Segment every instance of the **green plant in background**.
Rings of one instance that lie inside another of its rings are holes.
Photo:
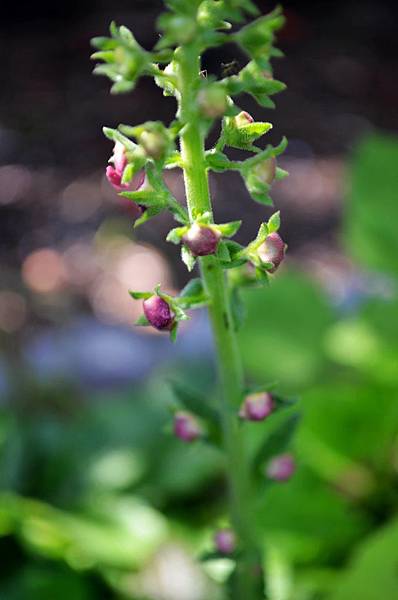
[[[255,525],[258,496],[267,479],[281,481],[289,479],[295,469],[293,456],[283,453],[296,423],[296,415],[276,422],[277,428],[268,432],[256,450],[247,446],[242,422],[262,421],[289,404],[262,385],[250,390],[246,388],[236,336],[241,320],[239,287],[266,284],[284,258],[285,245],[278,232],[280,221],[278,212],[261,225],[257,237],[245,247],[230,240],[240,227],[240,221],[222,224],[215,223],[208,182],[208,172],[234,170],[240,173],[252,198],[265,205],[272,205],[269,194],[272,183],[287,174],[276,165],[276,157],[287,147],[285,138],[275,147],[269,145],[263,151],[254,143],[271,129],[271,123],[254,121],[252,116],[238,107],[233,98],[242,93],[251,94],[262,107],[274,107],[270,96],[284,89],[284,85],[273,78],[270,59],[281,54],[273,46],[275,32],[283,25],[284,19],[279,8],[264,16],[258,16],[258,10],[250,0],[166,0],[168,11],[159,17],[158,26],[163,35],[151,53],[140,47],[129,29],[111,24],[111,38],[94,38],[93,43],[98,50],[92,58],[103,62],[94,71],[111,79],[113,93],[130,92],[140,76],[151,76],[167,96],[174,96],[177,102],[176,119],[167,127],[159,122],[148,122],[135,126],[120,124],[117,129],[104,128],[105,135],[115,144],[107,171],[108,180],[121,195],[135,203],[141,213],[135,225],[143,223],[165,210],[171,211],[179,226],[171,230],[167,240],[181,246],[181,256],[189,271],[199,262],[200,277],[191,280],[178,297],[171,297],[158,287],[152,292],[131,291],[132,298],[143,300],[143,314],[137,324],[169,332],[172,340],[176,338],[179,322],[188,318],[185,310],[207,305],[217,352],[219,376],[221,385],[219,407],[215,409],[202,400],[192,400],[192,395],[179,388],[175,390],[180,406],[175,415],[174,430],[176,436],[187,443],[206,436],[208,442],[217,444],[220,429],[222,434],[226,476],[229,484],[229,525],[215,534],[215,555],[227,555],[235,560],[235,568],[230,579],[232,597],[247,600],[264,597],[263,562],[261,536]],[[231,42],[238,44],[248,57],[247,64],[236,74],[218,79],[202,71],[201,56],[207,49]],[[178,203],[164,183],[163,170],[182,168],[185,184],[187,211]],[[216,119],[222,120],[220,136],[213,149],[205,149],[205,140]],[[231,160],[226,152],[229,147],[249,151],[253,156],[241,161]],[[246,16],[254,17],[250,23],[234,29],[231,24],[244,22]]]

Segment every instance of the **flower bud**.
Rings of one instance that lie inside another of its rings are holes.
[[[148,156],[156,160],[160,159],[166,151],[168,146],[168,141],[165,136],[159,131],[143,131],[139,139],[140,143],[142,147],[145,151]]]
[[[201,225],[195,222],[189,229],[182,239],[183,242],[189,249],[195,257],[200,256],[204,256],[216,253],[218,244],[221,234],[216,230],[209,226]]]
[[[145,174],[143,170],[138,172],[131,182],[122,183],[123,174],[128,162],[125,148],[123,144],[117,141],[114,146],[111,161],[113,165],[108,165],[106,169],[106,176],[109,182],[118,192],[123,191],[133,191],[139,188],[143,185],[145,178]]]
[[[143,310],[146,317],[150,324],[155,328],[161,331],[164,330],[170,330],[174,322],[174,318],[169,305],[165,300],[157,295],[155,294],[143,302]]]
[[[116,140],[113,150],[113,154],[112,159],[116,172],[122,175],[125,168],[127,164],[126,151],[125,146],[120,142]]]
[[[191,442],[199,438],[202,434],[202,430],[196,418],[192,414],[185,412],[177,412],[174,417],[174,432],[175,436],[185,442]]]
[[[276,481],[285,481],[289,480],[294,473],[296,468],[294,459],[291,454],[281,454],[281,455],[274,457],[268,464],[266,468],[266,473],[267,477]]]
[[[245,126],[254,122],[254,118],[247,112],[242,110],[239,114],[234,117],[234,123],[237,128],[240,128]]]
[[[282,239],[277,232],[273,232],[267,236],[265,240],[259,247],[257,251],[258,255],[262,262],[267,263],[271,263],[275,266],[269,270],[270,273],[274,273],[277,269],[283,260],[285,255],[285,244]]]
[[[252,421],[262,421],[271,414],[274,408],[274,402],[270,393],[266,392],[262,392],[258,393],[254,393],[247,396],[244,401],[240,410],[239,415],[242,419]]]
[[[225,91],[222,87],[215,85],[209,86],[199,91],[198,98],[198,104],[200,111],[205,117],[212,118],[218,118],[223,116],[227,108],[227,96]]]
[[[216,548],[219,552],[223,554],[228,555],[233,553],[236,547],[236,540],[235,533],[230,529],[224,528],[226,529],[221,529],[216,532],[214,537],[214,541]]]
[[[276,160],[273,156],[271,158],[264,160],[254,167],[253,171],[256,177],[264,184],[271,185],[275,178],[276,172]]]

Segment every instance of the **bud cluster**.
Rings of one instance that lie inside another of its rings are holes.
[[[271,57],[279,55],[273,45],[276,31],[284,24],[279,7],[267,15],[260,16],[253,0],[166,0],[167,11],[158,18],[159,39],[152,51],[144,50],[137,42],[129,29],[111,24],[110,37],[94,38],[93,43],[97,50],[92,57],[102,62],[94,71],[111,79],[113,93],[122,93],[132,90],[140,76],[151,76],[165,95],[174,97],[178,105],[175,118],[168,126],[156,120],[134,125],[119,124],[116,128],[104,128],[104,135],[114,143],[113,152],[106,170],[106,178],[118,194],[139,207],[141,213],[134,226],[144,223],[164,211],[169,211],[178,223],[167,235],[167,241],[180,246],[182,259],[190,272],[199,262],[201,276],[190,280],[179,295],[171,296],[157,287],[151,291],[130,291],[132,298],[142,301],[142,313],[136,324],[167,333],[174,342],[180,322],[189,318],[186,311],[208,305],[212,306],[212,320],[227,399],[231,404],[226,411],[215,408],[208,398],[177,390],[172,429],[175,437],[187,444],[197,441],[219,447],[227,430],[240,443],[240,435],[249,428],[264,429],[266,435],[251,463],[245,452],[240,456],[233,452],[229,439],[223,450],[230,455],[227,463],[244,461],[227,474],[235,490],[247,489],[248,479],[261,486],[266,478],[280,482],[288,481],[296,470],[293,455],[285,452],[289,437],[284,430],[278,438],[273,416],[285,402],[267,388],[256,388],[244,394],[237,363],[226,359],[234,354],[235,332],[240,324],[242,312],[239,302],[239,288],[250,283],[261,285],[277,272],[285,258],[286,246],[279,232],[280,224],[278,211],[259,227],[257,236],[245,246],[232,239],[240,228],[241,220],[224,223],[215,222],[208,190],[207,173],[211,170],[217,172],[238,171],[251,198],[262,205],[273,205],[270,196],[271,186],[287,174],[277,165],[277,157],[287,148],[285,138],[276,146],[260,147],[262,139],[272,128],[272,123],[260,121],[237,105],[237,96],[243,93],[250,94],[262,107],[273,108],[272,96],[286,87],[272,76]],[[238,497],[232,527],[219,528],[214,535],[214,554],[232,558],[237,564],[248,548],[242,523],[252,518],[245,497]],[[246,65],[233,69],[225,69],[220,79],[201,71],[198,58],[205,50],[231,42],[237,44],[247,57]],[[186,209],[175,197],[165,183],[164,174],[167,169],[183,169],[187,195]],[[213,147],[205,151],[205,139],[216,119],[220,119],[220,134]],[[242,150],[249,155],[238,161],[229,157],[230,149]],[[238,566],[231,582],[245,573]],[[241,25],[248,15],[254,17],[250,23]],[[275,434],[280,443],[274,444]],[[245,589],[245,581],[238,587]]]

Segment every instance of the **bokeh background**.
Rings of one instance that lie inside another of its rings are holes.
[[[185,325],[174,347],[162,336],[136,330],[132,325],[141,308],[128,297],[127,289],[149,289],[161,281],[169,291],[178,290],[188,279],[175,247],[164,241],[172,222],[166,214],[134,231],[132,210],[121,202],[103,178],[111,147],[101,134],[101,125],[173,119],[174,101],[164,97],[149,79],[142,80],[133,95],[110,97],[106,79],[91,77],[89,38],[104,34],[112,18],[130,27],[143,47],[150,48],[156,40],[154,21],[161,10],[160,1],[144,0],[21,2],[2,5],[1,35],[0,152],[0,596],[1,600],[98,600],[200,600],[221,598],[217,584],[229,576],[229,560],[198,565],[193,558],[211,548],[212,528],[224,518],[225,491],[219,454],[206,445],[183,448],[168,434],[173,395],[169,380],[187,381],[211,399],[214,392],[213,350],[206,314],[199,312]],[[374,600],[398,598],[398,232],[398,97],[397,6],[393,1],[284,2],[288,23],[278,39],[288,58],[275,62],[275,76],[289,85],[272,112],[260,109],[244,96],[239,104],[255,116],[275,123],[271,142],[286,134],[291,144],[280,163],[291,176],[273,187],[273,199],[282,213],[282,234],[289,246],[288,258],[269,289],[245,292],[248,319],[239,340],[250,381],[277,381],[279,392],[299,397],[302,416],[293,445],[300,468],[289,484],[269,488],[257,526],[263,531],[271,600]],[[271,211],[250,201],[238,176],[217,176],[211,180],[217,220],[245,218],[238,240],[247,243]],[[226,63],[244,64],[244,57],[232,46],[207,53],[203,65],[218,74]],[[179,199],[184,199],[180,174],[168,172],[167,183]],[[274,7],[268,2],[257,2],[263,13]]]

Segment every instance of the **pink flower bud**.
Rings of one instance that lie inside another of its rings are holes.
[[[194,223],[189,229],[182,239],[183,243],[188,247],[194,256],[204,256],[216,253],[218,244],[221,234],[216,230],[208,226],[201,225]]]
[[[120,141],[116,141],[114,146],[112,159],[114,167],[117,173],[122,175],[125,168],[127,164],[126,151],[125,147]]]
[[[276,174],[276,158],[272,157],[261,162],[255,166],[253,170],[255,174],[261,182],[266,184],[271,185],[275,178]]]
[[[155,294],[143,302],[143,310],[146,317],[150,324],[155,328],[159,330],[170,330],[174,322],[174,318],[169,305],[164,299]]]
[[[264,242],[260,246],[257,251],[258,255],[262,262],[267,263],[271,263],[275,266],[269,270],[270,273],[274,273],[279,266],[283,260],[285,255],[285,244],[282,239],[277,232],[273,232],[267,236]]]
[[[293,456],[290,454],[283,454],[273,458],[268,464],[266,468],[266,473],[267,477],[276,481],[285,481],[289,480],[295,471],[295,462]]]
[[[224,528],[226,529],[221,529],[216,532],[214,538],[214,542],[217,549],[220,553],[227,555],[233,553],[236,547],[236,540],[235,533],[230,529]]]
[[[246,397],[239,412],[239,416],[243,419],[251,421],[262,421],[271,414],[274,408],[274,402],[270,393],[264,392],[250,394]]]
[[[174,417],[174,432],[175,436],[185,442],[191,442],[199,438],[202,434],[202,430],[196,418],[192,414],[185,412],[177,412]]]
[[[245,126],[254,122],[254,118],[247,112],[242,110],[239,114],[234,117],[234,121],[235,125],[239,128]]]

